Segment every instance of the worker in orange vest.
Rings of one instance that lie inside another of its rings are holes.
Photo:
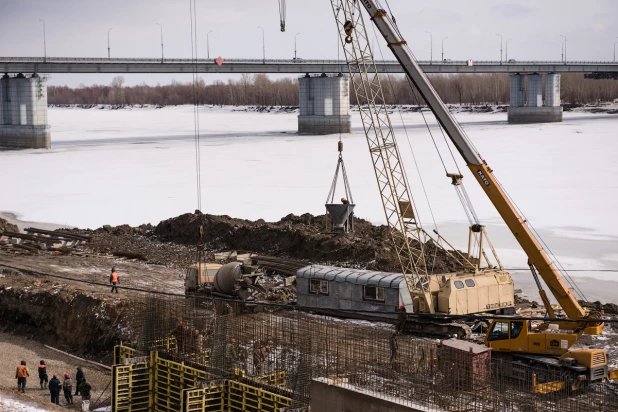
[[[115,290],[117,294],[118,293],[117,282],[118,284],[119,277],[115,269],[115,267],[112,267],[111,272],[110,279],[110,283],[112,286],[111,292],[113,293]]]
[[[20,365],[17,368],[16,372],[16,376],[18,387],[18,392],[20,391],[25,394],[26,382],[28,376],[29,378],[29,371],[26,365],[26,361],[22,360]]]

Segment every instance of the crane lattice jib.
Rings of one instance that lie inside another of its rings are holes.
[[[356,0],[331,0],[333,10],[350,74],[370,152],[390,234],[399,259],[408,289],[412,295],[421,295],[424,299],[425,311],[435,313],[431,297],[421,229],[411,197],[409,187],[385,103],[383,92],[368,38],[361,11]]]
[[[550,290],[569,318],[578,319],[586,317],[586,313],[574,297],[572,291],[565,285],[559,272],[529,227],[527,221],[519,213],[493,174],[493,171],[481,157],[472,144],[459,124],[442,101],[413,56],[402,36],[392,20],[382,8],[377,0],[359,0],[369,14],[376,27],[385,39],[393,53],[410,79],[417,88],[443,128],[455,146],[466,162],[469,168],[527,255],[530,264],[536,268]],[[595,330],[588,333],[599,333],[602,329],[602,322],[598,325],[588,329]]]

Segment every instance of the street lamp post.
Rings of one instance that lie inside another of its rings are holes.
[[[496,33],[497,36],[500,36],[501,40],[500,57],[500,64],[502,64],[503,50],[503,36],[500,34],[498,34]]]
[[[207,32],[207,58],[210,59],[209,48],[209,34],[213,32],[215,30],[209,30],[211,31]]]
[[[45,21],[43,19],[39,19],[43,24],[44,43],[44,62],[46,62],[46,36]]]
[[[618,44],[618,42],[615,42],[614,45],[614,64],[616,61],[616,44]],[[618,37],[615,38],[618,39]]]
[[[564,38],[563,45],[563,61],[566,65],[567,61],[567,37],[562,35],[559,36]]]
[[[446,37],[442,39],[442,61],[444,64],[445,59],[444,61],[444,40],[448,39],[448,37]]]
[[[294,42],[295,46],[294,53],[294,60],[298,59],[297,58],[297,36],[301,33],[296,33],[294,39],[295,39]]]
[[[432,33],[431,33],[427,31],[425,33],[429,34],[430,36],[430,64],[432,64],[433,57],[433,46]]]
[[[262,30],[263,46],[263,61],[265,64],[265,42],[264,31],[263,27],[259,26],[257,27]]]
[[[506,43],[505,56],[505,60],[506,62],[510,61],[508,59],[508,42],[513,39],[512,38],[508,38],[510,39],[507,39]]]
[[[164,51],[163,34],[163,29],[161,24],[157,23],[155,23],[155,24],[160,26],[161,32],[161,41],[162,59],[162,63],[164,60]]]
[[[111,57],[110,40],[110,31],[114,28],[110,28],[109,30],[108,28],[108,59],[112,58]]]

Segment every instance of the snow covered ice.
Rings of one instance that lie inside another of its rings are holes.
[[[53,148],[49,150],[0,151],[1,176],[0,211],[16,212],[22,220],[95,228],[104,225],[152,223],[197,209],[193,106],[159,108],[107,109],[49,108]],[[567,269],[618,269],[618,220],[614,217],[618,194],[615,178],[618,174],[618,142],[616,138],[618,116],[605,114],[565,113],[563,124],[507,125],[505,113],[457,113],[457,117],[482,156],[487,160],[506,190]],[[200,107],[202,212],[251,219],[278,220],[289,213],[324,213],[324,205],[336,164],[338,136],[297,136],[297,113],[243,111],[242,107]],[[466,247],[468,222],[419,112],[398,114],[396,109],[391,116],[421,221],[430,232],[434,227],[432,212],[439,232],[461,249]],[[467,191],[506,268],[525,268],[527,259],[455,150],[456,165],[431,114],[425,113],[449,173],[462,170]],[[386,222],[358,113],[353,112],[353,134],[343,135],[344,157],[358,216],[376,223]],[[571,272],[588,299],[618,302],[611,290],[617,286],[617,272]],[[534,298],[534,285],[528,272],[513,272],[517,286]],[[417,172],[418,165],[431,206],[430,212]],[[599,280],[611,288],[600,287]]]

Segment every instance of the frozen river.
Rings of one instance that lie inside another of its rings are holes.
[[[53,148],[48,151],[0,151],[0,211],[16,213],[24,220],[94,228],[104,225],[152,223],[196,209],[197,202],[193,106],[112,110],[106,109],[49,108]],[[618,268],[618,220],[614,217],[618,202],[618,115],[566,113],[564,123],[535,125],[507,125],[505,113],[461,113],[456,116],[507,191],[566,268],[589,300],[618,301],[618,272],[599,272]],[[258,113],[218,107],[200,109],[202,201],[202,212],[251,219],[277,220],[290,213],[322,213],[337,161],[337,136],[296,136],[296,113]],[[435,227],[458,247],[464,248],[467,237],[467,220],[419,113],[392,114],[402,155],[423,225],[430,231]],[[344,157],[358,216],[379,224],[385,221],[359,114],[353,114],[353,134],[343,135]],[[460,169],[478,214],[507,269],[526,267],[526,258],[457,154],[454,162],[434,122],[433,133],[449,173]],[[528,272],[513,272],[517,284],[530,298],[537,295]],[[417,165],[427,193],[426,199],[420,181]]]

